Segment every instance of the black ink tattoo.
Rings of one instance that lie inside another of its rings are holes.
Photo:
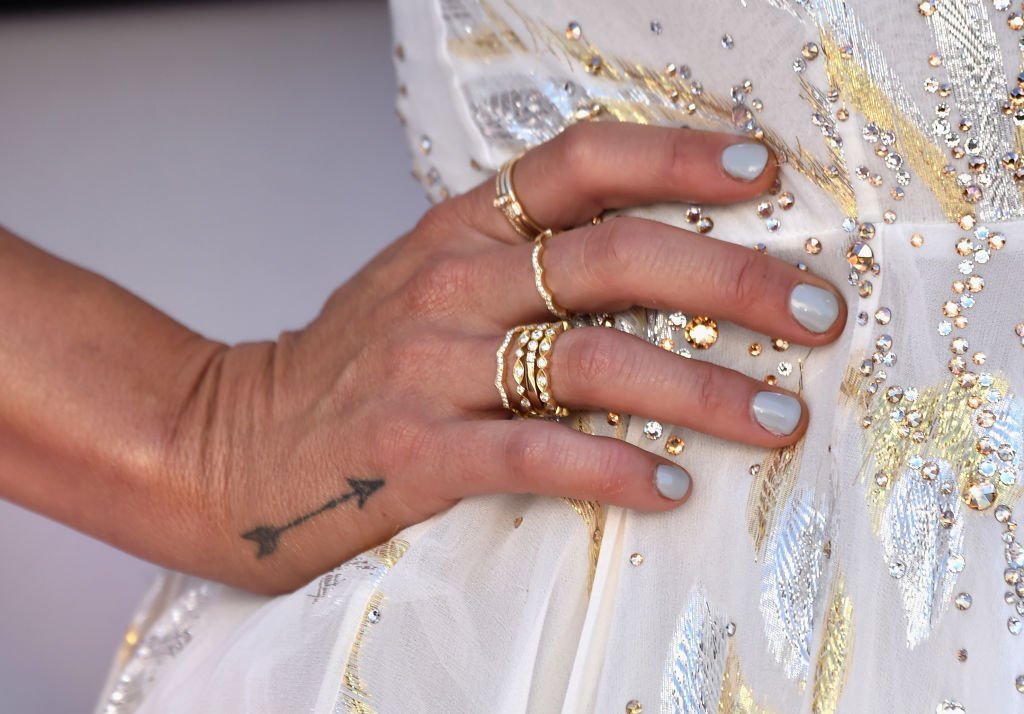
[[[272,554],[276,551],[280,536],[286,531],[302,524],[314,517],[345,503],[351,499],[356,497],[358,509],[362,509],[369,498],[384,485],[385,481],[381,479],[365,480],[366,479],[346,478],[351,490],[328,501],[323,505],[315,510],[298,517],[283,526],[273,526],[261,525],[241,535],[243,539],[251,540],[258,544],[257,560]]]

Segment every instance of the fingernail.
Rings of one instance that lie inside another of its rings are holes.
[[[691,486],[691,478],[687,471],[677,466],[662,464],[656,467],[654,482],[657,490],[662,496],[670,500],[677,501],[682,499],[689,493]]]
[[[787,436],[795,430],[801,418],[802,412],[802,406],[799,400],[789,395],[777,392],[762,391],[756,394],[752,402],[752,408],[755,419],[764,429],[777,436]]]
[[[790,311],[794,318],[803,326],[811,332],[822,333],[826,331],[833,325],[839,314],[839,306],[836,296],[830,291],[808,284],[798,284],[793,289],[790,296]]]
[[[731,144],[721,153],[721,161],[724,171],[734,178],[744,181],[752,181],[762,174],[767,164],[769,154],[767,149],[763,144],[751,142]]]

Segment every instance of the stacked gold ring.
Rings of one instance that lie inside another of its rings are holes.
[[[553,395],[550,374],[550,356],[559,335],[571,327],[567,320],[559,322],[514,327],[506,336],[506,341],[498,352],[502,359],[496,384],[501,383],[499,394],[504,393],[504,357],[511,342],[516,341],[515,361],[513,367],[513,379],[516,385],[516,396],[514,401],[508,399],[507,393],[502,401],[512,411],[520,416],[549,418],[567,416],[570,410],[557,404]]]
[[[516,232],[528,240],[533,240],[546,230],[530,217],[518,199],[514,190],[512,173],[519,157],[515,157],[504,163],[498,173],[496,179],[496,197],[494,201],[494,206],[500,209]]]

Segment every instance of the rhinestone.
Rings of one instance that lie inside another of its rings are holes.
[[[938,477],[940,470],[938,464],[930,461],[925,463],[922,467],[921,472],[922,478],[929,481],[934,480]]]
[[[884,326],[889,324],[891,320],[891,310],[887,307],[881,307],[874,313],[874,317],[877,323]]]
[[[660,22],[656,20],[652,20],[650,23],[650,29],[654,34],[659,35],[662,33],[662,26]]]
[[[643,429],[643,432],[646,437],[651,440],[657,440],[663,435],[663,427],[661,423],[652,419],[646,423]]]
[[[820,253],[822,249],[821,241],[815,237],[811,237],[806,240],[804,246],[805,252],[812,255],[816,255]]]
[[[962,662],[966,661],[968,657],[968,653],[966,649],[962,648],[957,651],[957,657],[958,661]]]
[[[787,340],[780,338],[772,338],[772,346],[774,351],[783,352],[789,349],[790,344]]]
[[[577,22],[571,22],[567,24],[566,33],[566,38],[572,40],[578,40],[582,35],[582,30],[580,24]]]
[[[735,623],[730,621],[727,624],[725,628],[725,633],[730,637],[734,636],[736,631],[736,627]]]
[[[375,624],[379,622],[381,618],[380,610],[376,608],[371,608],[367,613],[366,617],[367,621],[371,624]]]
[[[924,238],[922,234],[918,233],[913,233],[910,240],[912,247],[921,247],[924,243]]]
[[[629,561],[633,566],[638,567],[643,564],[645,559],[643,555],[638,552],[634,552],[629,556]]]
[[[954,574],[962,572],[966,564],[964,556],[959,554],[954,554],[949,557],[946,565],[947,571]]]
[[[952,510],[946,509],[940,515],[940,524],[945,528],[950,528],[956,523],[955,515]]]
[[[879,472],[875,474],[874,479],[875,484],[880,488],[885,488],[889,485],[890,479],[888,475],[884,472]]]
[[[711,231],[714,227],[714,222],[709,216],[701,216],[696,223],[696,227],[699,233],[705,234]]]
[[[685,328],[684,333],[687,340],[692,347],[699,349],[708,349],[717,341],[718,337],[717,323],[709,317],[705,316],[696,316],[688,322]]]
[[[996,487],[994,483],[988,480],[980,479],[972,482],[966,487],[962,495],[964,501],[972,510],[986,510],[994,505],[997,496]]]
[[[681,438],[677,436],[673,436],[666,441],[665,449],[669,454],[677,456],[681,454],[685,447],[685,441]]]
[[[760,355],[762,351],[762,345],[758,342],[754,342],[749,345],[748,350],[749,354],[756,357]]]
[[[1016,678],[1015,682],[1015,686],[1018,692],[1024,693],[1024,675],[1021,675]]]
[[[1019,568],[1024,567],[1024,546],[1015,541],[1007,545],[1005,553],[1005,557],[1008,564],[1012,567]]]
[[[936,707],[936,714],[966,714],[966,709],[961,703],[948,699],[943,701]],[[923,5],[932,3],[920,3]]]
[[[609,425],[616,426],[620,424],[621,418],[619,414],[614,412],[608,412],[606,419]]]
[[[791,209],[795,203],[795,198],[791,192],[784,192],[780,194],[776,200],[780,208],[787,210]]]
[[[783,361],[778,364],[777,369],[779,376],[790,376],[793,371],[793,367],[791,363],[787,361]]]
[[[847,249],[847,259],[850,265],[858,272],[863,273],[868,271],[874,263],[873,251],[868,244],[860,241],[856,241]]]
[[[732,36],[728,33],[721,36],[721,44],[723,48],[728,49],[733,48],[734,44],[734,40]]]
[[[643,709],[641,703],[637,700],[634,699],[629,701],[626,705],[626,714],[642,714]]]
[[[972,596],[966,592],[961,592],[954,598],[954,604],[957,609],[963,611],[969,610],[973,602]]]
[[[1007,619],[1007,630],[1013,635],[1019,635],[1024,628],[1024,621],[1014,615]]]
[[[905,575],[906,569],[905,564],[899,561],[896,561],[890,564],[889,571],[890,576],[895,579],[900,579]]]

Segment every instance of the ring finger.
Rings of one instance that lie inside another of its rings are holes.
[[[729,369],[703,361],[683,358],[628,334],[606,328],[576,328],[559,335],[549,355],[550,392],[559,405],[579,410],[603,409],[641,415],[730,440],[773,448],[796,441],[806,429],[807,415],[803,402],[796,396]],[[477,410],[494,409],[500,405],[493,385],[497,366],[494,360],[474,359],[460,367],[463,383],[480,387],[466,390],[457,397],[463,407]],[[494,354],[494,339],[473,338],[474,343],[463,354]],[[511,398],[517,385],[511,377],[515,346],[508,350],[504,371],[506,391]]]

